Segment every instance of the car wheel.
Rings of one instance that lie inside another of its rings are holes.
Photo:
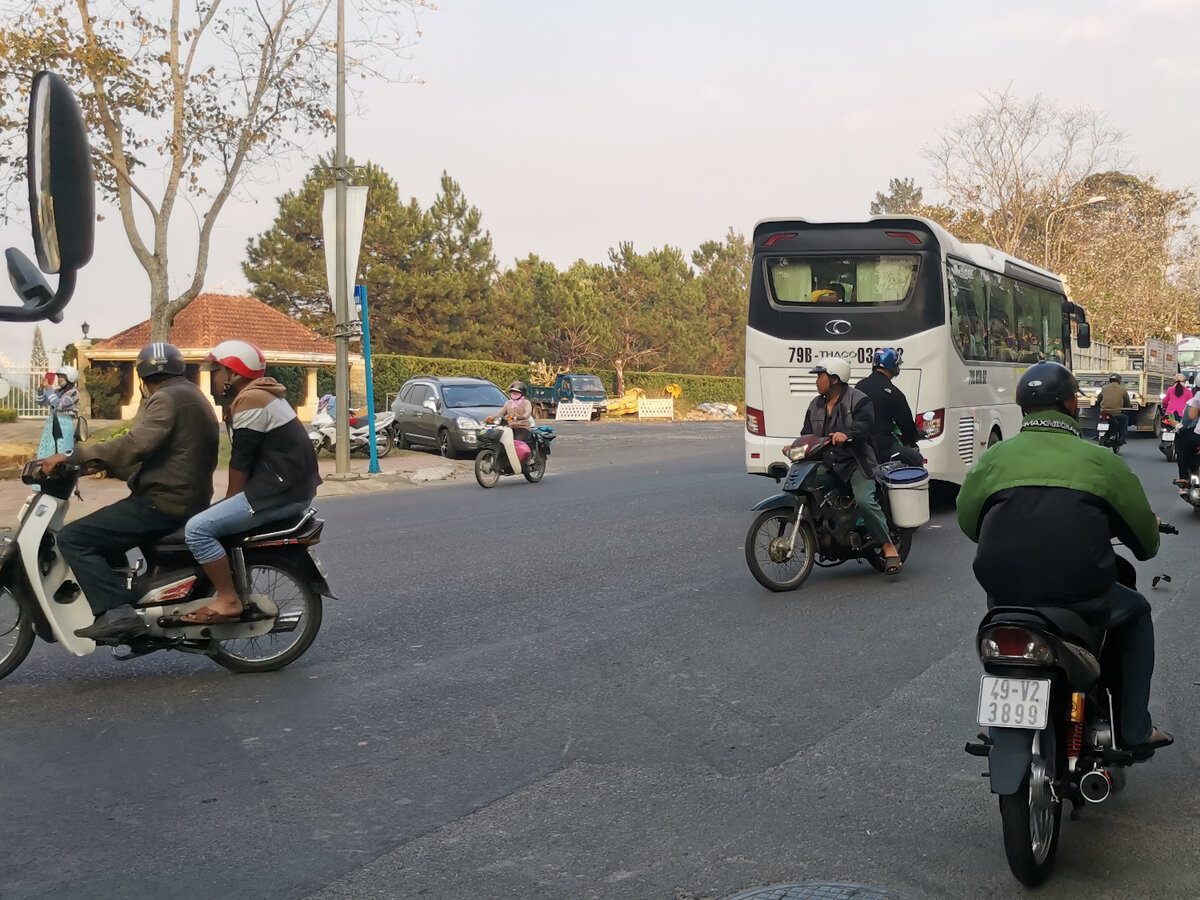
[[[448,429],[443,428],[439,430],[437,444],[439,454],[444,458],[452,459],[456,456],[450,440]]]

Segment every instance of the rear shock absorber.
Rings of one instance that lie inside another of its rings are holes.
[[[1085,694],[1076,692],[1071,696],[1070,723],[1067,730],[1067,752],[1069,771],[1075,772],[1082,749],[1084,728]]]

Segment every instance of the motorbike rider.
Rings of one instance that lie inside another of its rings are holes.
[[[1188,486],[1190,473],[1196,467],[1197,451],[1200,446],[1200,435],[1197,431],[1197,426],[1200,422],[1200,392],[1193,394],[1186,402],[1176,434],[1176,457],[1179,478],[1175,481],[1176,486],[1184,487]]]
[[[499,418],[508,418],[510,429],[502,436],[502,442],[513,472],[517,473],[523,470],[516,451],[515,441],[520,440],[528,443],[532,440],[533,410],[531,402],[526,398],[527,388],[524,382],[518,380],[511,383],[509,387],[509,397],[499,413]]]
[[[801,434],[831,438],[833,446],[827,449],[822,461],[823,469],[818,475],[819,482],[827,487],[848,482],[853,492],[858,512],[863,517],[869,533],[881,546],[885,564],[884,573],[893,576],[901,570],[902,562],[888,530],[886,518],[877,500],[875,478],[876,458],[872,443],[874,418],[871,399],[864,393],[849,386],[850,366],[846,360],[838,357],[820,358],[809,374],[817,374],[816,386],[818,394],[808,406]]]
[[[872,373],[858,382],[854,387],[871,398],[874,416],[872,440],[877,460],[883,463],[898,455],[901,461],[909,465],[920,466],[924,461],[916,443],[925,436],[916,428],[914,417],[906,396],[892,381],[899,373],[901,364],[900,355],[895,349],[882,348],[874,352]],[[899,439],[895,436],[898,429]]]
[[[1139,593],[1117,582],[1118,564],[1110,540],[1117,536],[1141,561],[1155,556],[1159,546],[1158,522],[1137,477],[1120,457],[1082,439],[1076,419],[1078,383],[1070,370],[1057,362],[1042,362],[1029,367],[1017,383],[1016,400],[1024,413],[1020,433],[988,449],[967,475],[957,499],[957,524],[978,547],[972,567],[976,578],[987,594],[989,606],[1068,607],[1086,620],[1107,629],[1121,656],[1121,722],[1124,748],[1136,752],[1169,745],[1174,738],[1153,726],[1147,706],[1154,663],[1154,633],[1149,602]]]
[[[157,540],[182,526],[190,516],[210,503],[217,458],[219,429],[210,400],[187,378],[185,360],[177,347],[157,341],[141,349],[134,367],[142,382],[145,402],[127,433],[101,443],[83,443],[70,454],[55,454],[39,461],[47,476],[62,462],[81,465],[85,471],[104,469],[109,476],[128,479],[131,495],[64,526],[57,535],[57,546],[96,615],[96,622],[75,632],[77,636],[100,640],[126,639],[147,630],[131,606],[136,600],[112,566],[124,564],[127,550]]]
[[[1193,393],[1187,384],[1185,377],[1181,372],[1175,376],[1173,385],[1168,389],[1164,397],[1164,410],[1163,415],[1164,419],[1172,419],[1177,426],[1184,415],[1184,410]]]
[[[232,440],[226,498],[191,517],[185,527],[185,541],[217,592],[210,605],[179,617],[164,617],[160,622],[164,627],[237,621],[243,616],[249,599],[238,596],[226,550],[219,538],[297,515],[307,510],[321,481],[308,433],[285,398],[286,388],[273,378],[265,377],[266,363],[262,350],[250,342],[229,339],[217,345],[202,365],[212,373],[212,393],[218,404],[228,409]]]
[[[1108,414],[1117,428],[1119,442],[1123,444],[1126,440],[1128,419],[1123,410],[1132,406],[1128,391],[1122,386],[1120,374],[1114,373],[1110,375],[1109,382],[1099,393],[1100,405],[1100,412]]]

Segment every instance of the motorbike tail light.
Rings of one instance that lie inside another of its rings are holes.
[[[752,407],[747,407],[745,417],[747,431],[752,434],[761,436],[765,434],[765,420],[763,411]]]
[[[915,426],[930,439],[938,437],[943,432],[945,424],[945,409],[940,409],[923,412],[917,415],[915,419]]]
[[[997,626],[985,630],[980,638],[979,655],[982,660],[1024,662],[1039,664],[1052,664],[1055,660],[1055,654],[1050,644],[1042,635],[1026,629],[1013,626]]]

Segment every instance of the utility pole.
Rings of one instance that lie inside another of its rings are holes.
[[[345,144],[345,1],[337,0],[336,80],[336,145],[334,165],[335,175],[335,276],[334,280],[336,363],[335,370],[336,419],[335,424],[335,475],[341,478],[350,478],[349,455],[349,346],[351,326],[349,319],[349,301],[346,289],[346,191],[348,176]]]

